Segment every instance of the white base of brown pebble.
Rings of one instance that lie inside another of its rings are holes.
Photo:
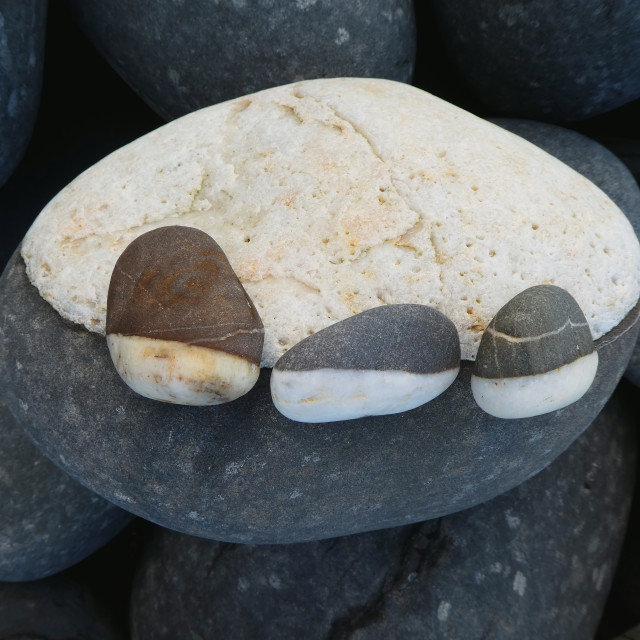
[[[233,400],[247,393],[257,383],[260,367],[239,356],[216,350],[175,341],[117,334],[110,334],[106,337],[110,353],[118,373],[126,384],[137,393],[150,399],[179,404],[201,406],[222,404]]]

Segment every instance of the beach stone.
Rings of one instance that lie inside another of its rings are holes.
[[[477,3],[472,1],[451,3],[444,0],[436,0],[433,4],[449,51],[465,81],[487,108],[500,114],[555,121],[575,121],[588,118],[614,109],[640,97],[640,15],[634,2],[623,2],[612,5],[602,0],[587,0],[578,6],[567,2],[555,3],[552,8],[542,0],[507,5],[499,0]]]
[[[449,387],[458,375],[460,364],[460,346],[455,324],[435,309],[422,305],[389,305],[375,308],[339,322],[301,341],[280,358],[273,368],[270,381],[272,398],[277,409],[290,419],[305,422],[324,422],[398,413],[415,408],[431,400]]]
[[[73,0],[69,4],[82,29],[114,68],[148,104],[168,120],[212,104],[278,85],[309,78],[342,77],[375,77],[410,82],[414,69],[416,43],[415,22],[411,0],[371,0],[365,3],[345,3],[338,0],[287,0],[276,3],[269,0],[248,3],[235,0],[197,0],[187,3],[158,0],[144,0],[124,6],[116,1]]]
[[[197,229],[173,225],[147,232],[132,242],[118,258],[110,282],[107,305],[106,336],[111,357],[122,379],[135,391],[146,397],[179,404],[212,405],[234,400],[249,391],[258,379],[265,331],[258,313],[218,244],[207,234]]]
[[[3,444],[0,450],[0,485],[3,498],[0,502],[0,581],[27,581],[40,579],[61,571],[79,562],[105,544],[130,522],[131,516],[85,488],[55,466],[25,436],[0,398],[0,432]]]
[[[465,509],[507,491],[548,465],[592,422],[619,381],[638,334],[638,307],[618,327],[595,342],[600,362],[594,384],[581,400],[559,411],[519,421],[515,430],[512,422],[494,418],[477,408],[470,391],[471,362],[462,361],[459,378],[443,394],[419,408],[399,414],[328,423],[306,428],[281,416],[271,401],[268,370],[263,370],[257,384],[242,400],[212,407],[188,407],[150,401],[125,388],[112,366],[104,338],[64,319],[30,286],[21,257],[16,253],[0,281],[1,324],[0,369],[7,403],[21,424],[48,457],[87,486],[127,510],[166,527],[194,535],[235,542],[282,543],[325,538],[410,523]]]
[[[513,298],[498,312],[484,332],[475,362],[471,383],[475,400],[486,412],[501,418],[521,418],[537,415],[565,407],[584,395],[592,383],[597,370],[598,358],[586,318],[577,303],[567,291],[551,285],[540,285],[525,290]]]
[[[18,584],[0,582],[0,639],[5,640],[70,640],[74,639],[91,640],[125,640],[125,636],[114,622],[99,600],[87,585],[70,579],[64,576],[56,576],[39,581]]]
[[[56,464],[111,501],[149,520],[186,533],[235,542],[293,542],[347,534],[414,522],[468,508],[512,488],[550,463],[589,425],[616,386],[637,336],[640,248],[623,213],[592,183],[526,141],[407,85],[381,80],[332,79],[300,82],[199,111],[139,139],[85,172],[48,204],[25,239],[22,256],[14,257],[0,284],[0,366],[7,402],[22,426]],[[160,226],[179,223],[201,229],[217,239],[266,325],[263,370],[256,386],[239,401],[202,409],[150,402],[125,388],[111,364],[104,336],[108,282],[118,256],[135,237]],[[444,393],[417,410],[306,427],[283,418],[271,401],[268,368],[306,336],[357,313],[389,303],[425,304],[440,309],[458,328],[463,360],[459,377]],[[596,341],[600,366],[594,384],[578,403],[544,416],[520,420],[517,429],[481,411],[471,396],[470,373],[481,334],[500,307],[522,289],[549,282],[567,289],[584,309]]]
[[[193,635],[235,638],[341,638],[376,639],[405,638],[463,638],[581,640],[594,637],[622,541],[633,488],[636,456],[636,429],[633,405],[625,404],[616,395],[585,433],[544,471],[511,491],[471,510],[423,523],[323,541],[291,545],[239,545],[208,541],[167,531],[157,532],[138,571],[132,594],[132,639],[141,640],[178,637],[188,619]]]
[[[30,280],[63,317],[104,334],[109,279],[120,253],[139,235],[169,223],[196,227],[217,240],[260,314],[265,327],[262,367],[272,367],[277,359],[308,335],[353,315],[386,304],[424,304],[436,308],[453,321],[459,331],[462,359],[473,360],[483,331],[500,308],[521,290],[540,284],[562,286],[580,303],[595,339],[613,329],[635,305],[640,294],[640,246],[625,216],[603,192],[581,175],[524,140],[411,86],[379,79],[336,78],[308,81],[276,88],[204,109],[162,127],[118,150],[80,175],[45,207],[25,237],[22,248]]]
[[[627,216],[638,238],[640,238],[640,190],[634,176],[620,158],[604,146],[582,134],[555,125],[525,120],[505,118],[497,118],[492,121],[502,127],[530,141],[567,164],[590,180],[604,191]],[[624,376],[636,385],[640,387],[640,344],[637,344]]]
[[[42,79],[47,4],[47,0],[25,0],[17,3],[5,3],[0,12],[0,187],[5,183],[22,158],[31,136],[39,105]]]

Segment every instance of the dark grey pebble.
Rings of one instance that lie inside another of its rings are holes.
[[[271,393],[276,406],[286,417],[307,422],[321,422],[397,413],[422,405],[446,390],[454,381],[460,366],[460,346],[458,334],[453,322],[436,309],[424,305],[398,304],[377,307],[355,315],[313,334],[292,347],[275,363],[271,377]]]
[[[25,436],[0,398],[0,438],[2,442],[0,449],[0,581],[26,581],[39,579],[61,571],[87,557],[119,533],[132,518],[129,513],[118,508],[85,488],[51,463]]]
[[[482,335],[471,379],[472,392],[477,403],[482,409],[499,418],[518,419],[539,415],[566,407],[580,399],[592,384],[597,372],[598,360],[588,322],[575,299],[564,289],[551,285],[538,285],[526,289],[507,302],[496,314]]]
[[[365,2],[344,2],[340,0],[251,0],[191,0],[187,2],[167,2],[163,0],[139,0],[133,4],[111,0],[71,0],[70,5],[81,27],[113,67],[148,104],[165,118],[172,119],[203,107],[271,87],[305,79],[342,76],[379,77],[406,82],[411,80],[415,59],[416,37],[412,0],[369,0]]]
[[[43,66],[47,0],[21,0],[17,2],[4,2],[0,10],[0,187],[5,183],[22,158],[32,134],[40,100]]]
[[[506,3],[502,0],[487,0],[479,3],[474,0],[436,0],[433,4],[446,45],[462,76],[475,95],[494,113],[561,122],[585,119],[611,110],[640,97],[640,13],[635,2],[608,2],[604,0],[584,0],[579,3],[556,2],[551,4],[546,0],[530,0],[525,3]]]
[[[554,125],[518,119],[501,118],[491,120],[496,124],[530,141],[582,174],[610,196],[614,203],[624,212],[640,240],[640,190],[634,176],[623,162],[607,148],[595,141],[577,132]],[[636,346],[624,376],[640,387],[640,341]],[[629,145],[621,147],[621,151],[633,149],[633,142]]]
[[[132,640],[177,638],[188,623],[193,636],[205,637],[269,639],[401,639],[584,640],[594,635],[620,549],[632,493],[636,450],[636,427],[633,409],[614,397],[590,428],[560,457],[536,477],[492,501],[461,513],[414,525],[318,542],[290,545],[240,545],[212,542],[163,530],[152,542],[138,572],[132,595]]]
[[[465,509],[507,491],[548,465],[586,429],[611,395],[626,366],[639,330],[637,306],[617,328],[596,342],[600,363],[594,384],[581,400],[561,410],[514,423],[493,418],[477,407],[470,390],[471,363],[463,362],[459,376],[447,391],[422,407],[399,414],[317,425],[303,425],[287,420],[274,408],[269,391],[269,370],[263,370],[256,386],[244,398],[216,407],[187,407],[155,402],[138,396],[122,384],[110,361],[104,338],[63,320],[28,281],[22,259],[15,255],[0,281],[0,378],[5,381],[6,400],[22,426],[46,454],[92,490],[141,517],[185,533],[226,541],[264,543],[307,541],[411,523]]]

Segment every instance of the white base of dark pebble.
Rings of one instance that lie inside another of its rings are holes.
[[[471,386],[474,398],[479,406],[488,413],[496,417],[510,419],[526,418],[558,410],[579,400],[590,387],[595,377],[598,365],[598,355],[595,351],[557,369],[542,374],[509,378],[491,379],[471,375]]]
[[[428,374],[420,374],[401,371],[351,370],[327,368],[308,371],[285,371],[274,369],[271,376],[271,394],[276,408],[286,417],[299,422],[319,423],[353,419],[369,416],[394,414],[413,409],[428,402],[446,390],[454,381],[458,374],[459,368]]]

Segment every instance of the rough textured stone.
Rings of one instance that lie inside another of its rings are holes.
[[[456,378],[460,365],[460,348],[457,330],[452,321],[435,309],[422,305],[405,304],[378,307],[353,316],[312,335],[297,344],[276,362],[271,375],[271,393],[275,406],[287,417],[305,422],[323,422],[397,413],[412,409],[429,401],[447,389]]]
[[[86,586],[61,576],[57,576],[40,581],[20,584],[0,583],[0,640],[126,640]]]
[[[482,332],[500,307],[526,287],[552,283],[569,291],[582,307],[595,339],[614,328],[637,302],[640,291],[640,245],[624,215],[603,192],[579,174],[526,141],[415,88],[383,79],[336,78],[312,80],[275,88],[204,109],[164,126],[113,153],[75,179],[45,207],[24,239],[22,252],[31,281],[62,316],[100,333],[104,331],[108,283],[118,256],[134,238],[160,226],[179,223],[204,230],[219,243],[266,325],[262,365],[271,368],[282,354],[308,335],[345,318],[383,304],[415,303],[433,306],[450,318],[459,330],[462,357],[473,361]]]
[[[265,331],[258,313],[220,247],[209,235],[195,228],[172,225],[147,232],[131,243],[117,259],[108,290],[106,330],[108,347],[118,373],[133,390],[149,398],[182,404],[213,405],[233,400],[248,392],[258,379]]]
[[[455,2],[436,0],[434,4],[449,50],[465,80],[483,102],[496,113],[558,121],[576,121],[608,111],[640,97],[640,15],[634,0],[625,0],[613,4],[600,0],[586,0],[578,4],[570,2],[555,2],[552,7],[544,0],[506,4],[500,0]]]
[[[60,470],[41,454],[22,432],[0,399],[0,436],[2,443],[0,450],[0,581],[19,581],[36,580],[63,570],[88,556],[112,538],[131,520],[131,516],[86,489]]]
[[[485,504],[458,514],[411,526],[306,544],[269,546],[235,545],[208,541],[163,531],[152,543],[138,573],[132,597],[132,638],[142,640],[178,637],[188,619],[193,635],[265,639],[287,638],[376,639],[408,638],[554,640],[583,640],[593,637],[618,555],[633,488],[636,436],[633,409],[615,397],[587,431],[547,469],[517,488]]]
[[[590,180],[608,194],[627,217],[635,230],[636,236],[640,239],[640,190],[634,176],[620,159],[601,144],[579,133],[553,125],[524,120],[503,118],[492,121],[535,144],[567,164]],[[640,342],[635,348],[625,376],[635,384],[640,387]]]
[[[302,427],[281,417],[271,402],[267,370],[243,401],[207,408],[182,407],[149,401],[124,388],[110,362],[104,338],[63,320],[29,283],[20,257],[15,255],[0,283],[1,324],[0,375],[6,382],[6,400],[24,428],[50,458],[98,493],[140,516],[185,533],[238,542],[294,542],[334,536],[419,521],[472,506],[514,487],[555,459],[590,424],[616,386],[638,335],[637,308],[619,327],[596,342],[600,363],[594,385],[580,401],[554,413],[513,423],[492,418],[476,407],[470,388],[471,364],[463,361],[459,377],[446,392],[416,410],[393,416]]]
[[[47,0],[24,0],[16,3],[4,3],[0,12],[0,187],[4,184],[21,159],[30,139],[38,108],[41,88]]]
[[[82,28],[114,68],[150,106],[169,120],[202,107],[270,87],[303,79],[346,76],[387,78],[407,82],[411,80],[414,65],[416,36],[412,2],[408,0],[373,0],[345,3],[338,0],[300,0],[239,2],[235,0],[199,0],[186,3],[160,0],[144,0],[124,5],[117,1],[73,0],[70,4]]]

